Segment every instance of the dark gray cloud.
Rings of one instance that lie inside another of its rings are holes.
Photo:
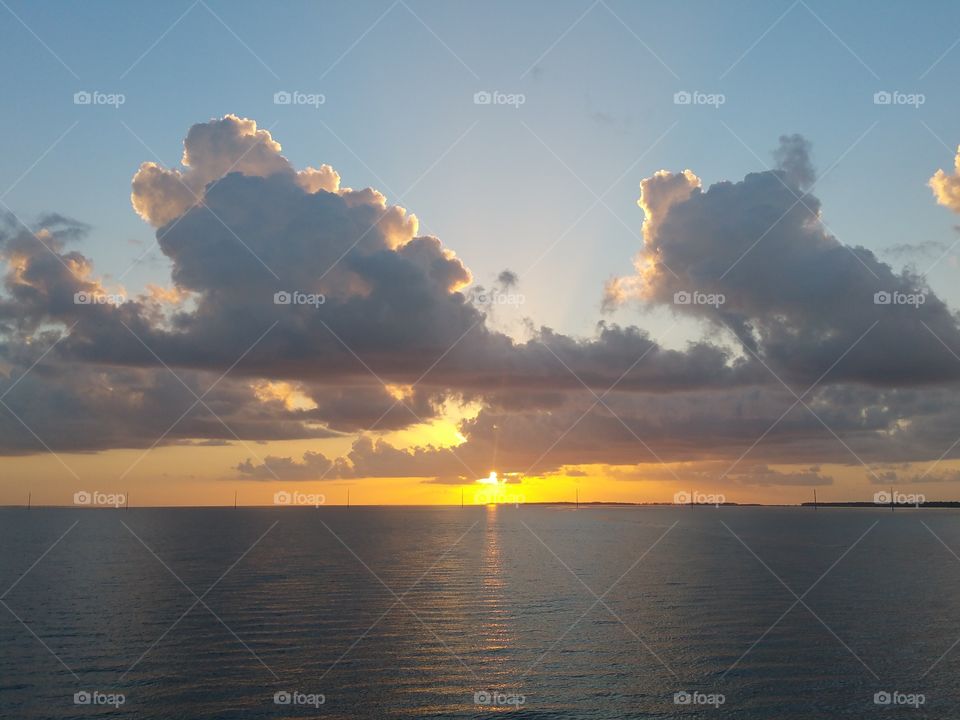
[[[142,165],[133,182],[132,205],[157,231],[158,244],[172,266],[171,286],[113,303],[78,303],[74,297],[123,294],[98,280],[92,261],[74,248],[88,228],[55,214],[41,219],[32,233],[10,222],[0,229],[0,252],[6,267],[0,299],[0,393],[13,385],[50,346],[56,345],[7,397],[12,409],[56,451],[149,446],[196,400],[164,364],[199,394],[225,374],[206,400],[229,429],[200,404],[177,425],[164,442],[252,440],[314,438],[363,433],[345,456],[255,457],[236,468],[242,477],[302,479],[389,476],[456,482],[491,471],[552,473],[566,466],[731,461],[748,451],[748,464],[728,478],[747,485],[810,485],[830,482],[818,469],[820,463],[894,463],[936,458],[953,442],[960,372],[958,319],[922,279],[880,261],[868,249],[843,244],[822,225],[807,141],[798,136],[783,137],[774,169],[703,189],[695,174],[661,172],[641,182],[644,246],[636,259],[637,274],[610,284],[609,302],[633,298],[695,318],[746,349],[699,340],[678,351],[659,346],[642,328],[601,322],[586,339],[531,325],[529,341],[517,342],[488,323],[491,309],[473,301],[470,270],[440,239],[419,234],[416,218],[372,189],[350,190],[330,167],[294,170],[270,135],[251,122],[230,116],[190,128],[181,169]],[[479,404],[479,414],[460,423],[466,442],[457,448],[394,448],[378,434],[438,418],[448,402]],[[9,414],[0,421],[0,453],[38,452],[37,440]],[[496,292],[518,292],[517,274],[504,269],[491,284]],[[675,294],[695,292],[724,298],[714,305],[675,301]],[[803,406],[780,384],[780,377],[798,392],[819,380]],[[877,293],[921,301],[875,303]],[[809,468],[787,473],[772,468],[786,463]],[[600,394],[615,386],[600,405],[584,385]]]
[[[926,240],[916,243],[898,243],[887,247],[883,249],[883,253],[891,257],[898,258],[914,259],[919,258],[936,258],[941,256],[950,249],[950,245],[946,242],[934,240]]]
[[[538,404],[581,386],[579,381],[554,355],[560,355],[584,381],[605,389],[621,378],[619,388],[658,391],[748,383],[760,373],[707,343],[679,352],[658,347],[640,329],[601,325],[593,339],[575,339],[541,327],[532,342],[518,343],[486,326],[485,315],[461,291],[472,278],[463,263],[435,238],[416,235],[417,220],[373,190],[343,189],[332,170],[294,172],[270,137],[244,121],[228,118],[190,129],[185,151],[186,171],[170,171],[147,163],[134,180],[133,206],[147,219],[158,224],[158,246],[172,263],[172,286],[134,297],[101,282],[90,259],[74,248],[89,228],[55,214],[42,218],[31,232],[9,219],[0,230],[0,249],[6,268],[0,300],[0,361],[8,371],[0,381],[0,392],[28,369],[40,348],[55,346],[43,360],[46,366],[76,369],[31,389],[48,399],[15,410],[55,450],[150,446],[194,399],[170,390],[170,369],[196,385],[198,394],[229,370],[219,389],[235,391],[247,409],[232,408],[228,424],[246,439],[311,438],[375,427],[386,432],[435,418],[447,395],[482,401],[486,393],[522,389],[513,402]],[[253,385],[263,380],[289,382],[315,407],[275,407],[268,415]],[[90,396],[100,380],[135,399],[153,387],[160,397],[147,397],[156,409],[137,421],[137,407]],[[221,423],[192,422],[189,415],[163,441],[176,443],[188,438],[230,439]],[[16,453],[39,448],[23,427],[10,426],[0,449]],[[102,432],[76,432],[71,420],[86,403]],[[298,292],[315,297],[314,304],[275,304],[275,294]],[[411,384],[430,371],[402,402],[381,383]],[[496,278],[498,292],[515,289],[519,278],[507,269]],[[171,184],[190,187],[190,198],[170,190]],[[77,296],[111,301],[76,302]],[[71,408],[71,414],[59,414],[58,405]]]
[[[960,458],[960,446],[956,443],[960,417],[956,395],[934,388],[881,390],[863,385],[828,385],[815,389],[801,405],[782,387],[662,394],[610,393],[601,405],[589,392],[567,393],[562,404],[545,408],[487,408],[458,426],[466,441],[455,448],[396,448],[383,441],[363,437],[326,478],[377,476],[427,477],[457,483],[486,476],[493,468],[503,473],[547,475],[581,465],[645,466],[640,474],[623,479],[671,480],[689,477],[703,483],[720,481],[753,486],[819,485],[833,482],[818,469],[821,464],[866,466],[871,477],[883,473],[887,464]],[[290,470],[290,479],[318,479],[310,462],[281,457],[273,471]],[[254,463],[242,467],[243,475],[267,478],[270,472]],[[769,467],[785,465],[807,466],[787,472]],[[649,466],[662,468],[659,477]]]
[[[809,141],[799,134],[780,136],[779,141],[779,146],[773,153],[776,169],[783,173],[786,184],[799,190],[804,190],[810,187],[816,181],[816,175],[811,158],[811,145]]]
[[[820,200],[804,190],[792,176],[807,177],[806,142],[793,136],[780,148],[782,170],[748,174],[741,182],[720,182],[704,190],[695,174],[662,172],[642,182],[641,206],[645,209],[644,246],[636,260],[639,275],[614,282],[608,289],[608,298],[625,299],[632,295],[730,331],[777,375],[802,387],[828,372],[827,382],[860,382],[883,386],[932,384],[960,379],[960,365],[945,347],[960,348],[957,318],[920,275],[895,270],[864,247],[844,245],[822,225]]]
[[[5,281],[14,301],[7,314],[41,323],[77,324],[62,344],[62,354],[88,363],[149,367],[157,365],[155,354],[172,367],[220,372],[232,366],[232,376],[264,377],[319,383],[368,382],[373,374],[388,382],[411,383],[430,371],[426,384],[480,391],[503,385],[568,389],[580,384],[543,345],[560,346],[572,367],[586,382],[608,388],[643,353],[644,362],[620,381],[624,389],[668,390],[748,382],[759,375],[745,363],[732,363],[726,351],[701,343],[682,353],[656,347],[644,331],[601,325],[595,338],[570,338],[545,327],[535,331],[533,341],[521,344],[487,326],[484,313],[461,292],[472,279],[465,265],[436,238],[416,235],[417,220],[373,190],[309,188],[282,160],[252,162],[245,157],[242,168],[207,183],[201,204],[193,202],[157,230],[159,248],[171,260],[174,289],[190,298],[186,307],[163,308],[152,298],[133,298],[121,305],[75,306],[75,292],[106,293],[93,277],[92,262],[77,252],[65,250],[65,239],[42,246],[23,231],[5,240],[6,247],[21,246],[16,262],[27,270],[9,273]],[[232,137],[248,125],[224,120],[189,134],[190,170],[206,180],[213,176],[206,166],[229,167],[217,152],[238,152],[248,145]],[[156,204],[167,209],[166,183],[187,183],[186,175],[151,165],[147,177],[138,172],[133,204],[142,209]],[[275,304],[277,293],[322,298],[322,302]],[[499,292],[516,287],[516,274],[504,270],[495,286]],[[257,344],[256,340],[269,329],[269,338]],[[203,139],[215,146],[204,151]]]
[[[30,367],[55,340],[55,332],[38,333],[28,350],[21,347],[14,358],[3,345],[0,355],[6,359],[4,376],[0,378],[0,392],[6,407],[0,407],[0,449],[7,455],[33,454],[51,449],[58,452],[82,452],[124,448],[149,448],[156,442],[176,444],[199,438],[224,443],[300,439],[321,439],[337,435],[326,427],[305,425],[303,418],[278,402],[260,401],[249,384],[224,379],[207,392],[218,379],[214,374],[178,370],[178,378],[165,369],[115,368],[66,363],[46,357],[27,373]]]

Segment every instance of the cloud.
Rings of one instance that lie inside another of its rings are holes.
[[[602,473],[620,481],[643,482],[659,482],[676,486],[679,481],[688,486],[682,489],[690,490],[690,483],[706,488],[720,484],[771,487],[804,486],[821,486],[834,484],[833,476],[823,474],[819,466],[800,467],[791,471],[777,470],[763,463],[743,462],[734,467],[724,462],[705,461],[701,462],[688,462],[658,466],[642,465],[634,467],[623,466],[601,469]]]
[[[763,465],[756,465],[732,475],[733,480],[740,484],[766,487],[775,486],[821,486],[834,484],[834,477],[822,474],[819,466],[813,466],[793,472],[782,472]]]
[[[922,472],[915,469],[907,463],[894,466],[882,466],[875,468],[873,472],[867,473],[867,482],[878,485],[905,485],[951,483],[960,482],[960,469],[939,467],[937,462],[928,469]]]
[[[954,160],[954,172],[949,174],[942,169],[938,169],[930,179],[928,183],[938,204],[942,205],[956,212],[960,212],[960,146]]]
[[[519,282],[519,278],[516,273],[508,269],[505,269],[499,273],[497,279],[499,284],[505,289],[511,289],[517,286]]]
[[[676,174],[661,171],[641,183],[641,206],[644,210],[643,245],[635,261],[637,274],[608,283],[607,305],[633,297],[651,305],[660,305],[733,333],[749,353],[755,353],[774,374],[803,386],[829,372],[828,382],[849,381],[885,385],[927,384],[960,379],[960,366],[943,346],[960,347],[956,318],[923,278],[905,271],[897,272],[864,247],[844,245],[822,224],[820,199],[803,189],[812,179],[807,142],[798,136],[783,137],[777,153],[780,169],[749,174],[740,182],[720,182],[705,190],[691,171]],[[894,298],[892,303],[878,304],[877,295]]]
[[[155,226],[163,226],[181,216],[190,208],[202,202],[207,185],[231,173],[263,177],[279,174],[287,176],[311,194],[321,190],[337,193],[340,187],[340,177],[329,165],[297,172],[280,153],[281,147],[267,130],[259,129],[255,121],[227,114],[221,119],[193,125],[185,138],[181,164],[184,169],[166,169],[153,162],[143,162],[133,179],[131,201],[136,212],[145,220]]]
[[[811,143],[799,134],[788,135],[779,137],[779,145],[773,154],[776,167],[783,174],[785,182],[790,186],[802,190],[809,188],[815,181],[816,177],[810,156],[811,150]]]
[[[940,257],[949,250],[950,246],[945,242],[934,240],[925,240],[917,243],[900,243],[889,246],[883,249],[883,253],[892,257],[902,258],[903,257],[911,258],[916,257]]]
[[[302,461],[298,462],[288,457],[267,456],[261,464],[256,464],[250,459],[241,462],[236,468],[243,478],[268,481],[273,480],[312,481],[323,479],[334,468],[334,463],[321,453],[313,452],[306,452],[303,457]],[[334,478],[340,476],[335,473]]]
[[[230,116],[192,127],[186,137],[182,169],[141,168],[133,180],[134,206],[157,226],[157,241],[173,267],[170,281],[135,296],[98,278],[93,260],[70,246],[83,241],[89,227],[56,215],[44,216],[31,231],[8,219],[0,229],[4,293],[0,298],[0,363],[9,368],[10,385],[36,358],[41,337],[47,344],[46,365],[78,369],[45,382],[49,403],[19,404],[16,410],[32,428],[36,423],[52,450],[150,446],[196,398],[169,391],[173,371],[200,394],[214,382],[236,394],[227,423],[245,439],[316,438],[370,429],[389,432],[436,418],[447,397],[535,408],[560,401],[583,382],[605,390],[617,381],[623,390],[655,392],[749,384],[759,372],[707,343],[694,344],[685,352],[663,349],[637,328],[601,324],[593,338],[572,338],[545,327],[532,330],[533,340],[521,344],[487,326],[487,316],[463,294],[472,277],[465,264],[436,238],[417,235],[417,219],[373,189],[345,189],[333,169],[295,171],[281,154],[279,144],[251,121]],[[232,438],[220,422],[192,422],[190,413],[162,442]],[[0,453],[38,450],[35,438],[13,425],[0,441]],[[263,383],[286,383],[309,400],[309,406],[286,406],[287,399],[264,397]],[[163,410],[137,418],[137,406],[117,400],[122,393],[160,403]],[[275,304],[276,293],[312,293],[325,301],[311,305]],[[86,403],[103,432],[75,432]],[[517,288],[517,274],[504,269],[494,286],[504,291]],[[122,297],[123,302],[77,304],[76,295]],[[385,385],[406,386],[421,381],[400,401]],[[106,384],[113,394],[106,400],[89,393]],[[76,414],[57,416],[57,404],[70,407]]]
[[[960,458],[955,431],[960,419],[956,393],[937,388],[878,390],[873,387],[843,384],[818,387],[805,400],[806,408],[782,387],[731,388],[725,391],[657,394],[610,393],[600,405],[589,392],[566,393],[560,405],[500,409],[488,406],[458,424],[465,442],[454,447],[417,446],[398,448],[380,440],[359,445],[342,458],[343,477],[362,477],[365,471],[390,476],[440,478],[444,482],[460,483],[491,471],[541,476],[561,473],[567,468],[642,465],[636,474],[608,471],[605,475],[633,480],[695,481],[705,485],[794,486],[831,484],[832,478],[818,470],[821,464],[860,466],[861,461],[871,463],[908,463],[939,458]]]
[[[318,440],[337,436],[334,431],[307,423],[277,402],[262,402],[249,384],[225,379],[209,390],[217,378],[187,370],[176,373],[151,369],[98,367],[53,361],[43,354],[56,340],[54,331],[35,334],[30,345],[23,344],[14,352],[7,346],[0,351],[5,367],[0,374],[0,392],[7,407],[0,414],[0,452],[6,455],[24,455],[53,450],[57,452],[85,452],[124,448],[149,448],[157,444],[180,444],[197,439],[211,442],[245,444],[248,452],[259,455],[248,443],[282,440]]]
[[[456,484],[474,481],[478,475],[460,459],[459,453],[449,448],[420,447],[407,450],[394,447],[382,439],[377,440],[364,435],[354,442],[351,449],[343,458],[329,459],[320,453],[306,452],[299,461],[289,457],[266,457],[262,463],[256,463],[249,459],[241,463],[235,468],[244,479],[273,480],[310,481],[355,478],[391,478],[435,476]]]
[[[0,227],[4,293],[0,297],[0,388],[16,413],[56,451],[149,446],[173,425],[164,442],[233,442],[290,439],[354,438],[342,458],[312,451],[300,457],[252,456],[234,469],[244,478],[259,479],[414,477],[450,483],[487,475],[493,458],[502,473],[549,474],[568,468],[692,463],[691,474],[750,455],[725,478],[732,483],[775,486],[824,484],[821,463],[908,462],[939,457],[954,440],[950,430],[960,422],[955,381],[960,380],[960,364],[944,346],[960,348],[956,317],[922,279],[894,269],[865,248],[842,244],[822,224],[807,141],[786,135],[775,153],[776,168],[705,188],[693,170],[658,172],[640,182],[643,240],[632,274],[607,284],[609,306],[632,300],[699,320],[722,344],[700,339],[681,349],[665,349],[639,327],[603,321],[585,338],[529,323],[529,340],[519,342],[494,328],[489,310],[471,301],[472,274],[465,261],[437,238],[420,234],[416,217],[375,190],[346,188],[332,167],[294,169],[270,134],[250,120],[228,116],[190,128],[180,169],[145,163],[133,178],[133,208],[157,229],[157,242],[172,267],[170,280],[132,296],[97,276],[93,260],[74,248],[89,228],[56,214],[44,217],[29,231],[8,221]],[[479,408],[457,425],[465,441],[456,447],[390,444],[382,435],[443,417],[452,402]],[[43,450],[15,417],[0,419],[0,452],[16,454]],[[675,294],[692,290],[724,297],[718,304],[674,303]],[[923,295],[923,304],[874,304],[877,292]],[[120,304],[77,304],[76,293],[124,295]],[[516,292],[520,278],[506,269],[492,282],[495,290]],[[277,294],[313,296],[314,302],[274,302]],[[798,391],[819,382],[800,405],[781,380]],[[213,384],[208,400],[179,418]]]
[[[545,327],[532,329],[530,342],[518,343],[486,324],[489,311],[474,306],[463,292],[473,279],[465,263],[435,237],[417,235],[417,219],[373,189],[345,189],[332,169],[326,190],[314,182],[320,171],[295,171],[279,152],[279,145],[252,121],[229,116],[190,128],[185,143],[184,170],[151,169],[134,177],[134,200],[152,222],[167,221],[156,233],[160,248],[172,264],[172,285],[119,306],[76,307],[71,300],[77,291],[101,291],[90,259],[55,242],[48,251],[27,234],[6,240],[27,248],[17,262],[33,275],[29,284],[9,275],[8,286],[20,302],[15,313],[41,323],[77,324],[62,344],[62,353],[80,362],[155,368],[158,356],[171,367],[302,382],[334,384],[368,384],[374,378],[403,385],[421,379],[432,387],[479,393],[509,385],[540,393],[580,387],[578,376],[592,386],[608,388],[643,354],[646,361],[619,380],[622,388],[660,391],[749,382],[758,373],[704,342],[683,353],[659,348],[638,328],[600,325],[594,338],[572,338]],[[277,305],[273,300],[278,293],[302,293],[324,298],[322,303]],[[169,202],[171,182],[201,194],[182,204]],[[497,277],[496,289],[514,289],[519,279],[507,269]],[[557,362],[547,343],[562,348],[574,374]],[[184,308],[172,301],[190,299]]]

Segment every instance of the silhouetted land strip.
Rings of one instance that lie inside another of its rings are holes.
[[[929,501],[916,504],[908,503],[879,503],[858,501],[853,502],[806,502],[795,504],[722,502],[718,504],[710,503],[639,502],[591,501],[582,501],[578,503],[569,501],[540,501],[515,503],[505,502],[495,504],[510,506],[517,505],[540,506],[599,507],[674,507],[679,508],[696,507],[713,508],[717,507],[826,508],[875,508],[886,509],[891,507],[904,509],[925,508],[960,508],[960,501]],[[314,509],[312,505],[260,505],[254,504],[239,506],[229,505],[168,506],[158,505],[146,505],[131,509],[201,509],[235,507],[241,509]],[[462,507],[458,505],[379,505],[375,504],[350,506],[331,504],[318,507],[345,509],[352,507],[389,508],[416,507]],[[41,505],[33,504],[32,509],[53,509],[124,510],[125,506],[114,507],[101,506],[91,507],[71,505]],[[29,505],[0,504],[0,509],[31,509]],[[470,504],[465,507],[483,507],[483,504]]]
[[[911,503],[895,503],[892,507],[911,508],[960,508],[960,501],[927,501],[915,504]],[[885,508],[891,507],[891,503],[857,502],[819,502],[816,507],[862,507]],[[815,503],[809,502],[800,504],[804,507],[813,507]]]

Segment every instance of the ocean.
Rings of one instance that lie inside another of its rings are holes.
[[[542,506],[499,507],[338,507],[147,509],[0,508],[0,718],[22,718],[481,718],[505,713],[512,718],[681,718],[958,717],[960,708],[960,511],[945,509],[682,507]]]

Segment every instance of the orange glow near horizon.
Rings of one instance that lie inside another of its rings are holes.
[[[813,486],[763,486],[686,480],[684,474],[693,468],[688,464],[675,464],[679,483],[658,464],[640,467],[578,466],[553,475],[517,477],[501,470],[471,482],[456,484],[434,482],[428,478],[370,478],[343,480],[267,481],[240,479],[230,469],[250,456],[249,447],[238,444],[221,446],[175,446],[156,448],[140,461],[143,450],[114,450],[96,454],[48,454],[5,458],[0,485],[0,505],[25,505],[29,492],[34,506],[72,506],[74,493],[81,491],[129,494],[131,507],[154,506],[232,506],[235,492],[240,506],[272,506],[277,492],[324,495],[323,505],[346,505],[348,489],[351,505],[471,505],[573,502],[579,493],[579,503],[604,502],[641,503],[649,502],[670,503],[678,492],[719,493],[732,503],[795,504],[812,501]],[[868,481],[863,467],[823,466],[823,473],[835,477],[833,485],[817,486],[819,501],[870,501],[880,486]],[[252,446],[261,458],[269,454],[299,456],[303,449],[317,444],[300,441]],[[911,492],[924,493],[929,500],[956,499],[941,482],[911,485]],[[325,450],[333,454],[349,451],[349,438],[326,442]],[[942,470],[960,469],[960,461],[942,462],[937,467]],[[915,464],[918,475],[930,464]],[[790,466],[777,466],[786,473]]]

